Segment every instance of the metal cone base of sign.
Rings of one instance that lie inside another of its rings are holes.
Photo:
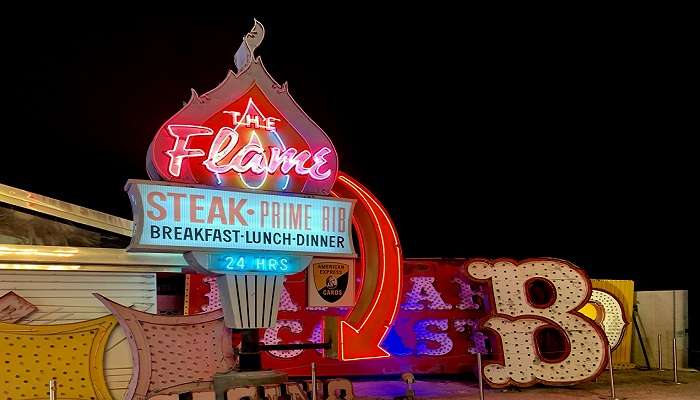
[[[285,279],[283,275],[240,275],[226,274],[217,277],[217,283],[221,297],[225,325],[230,328],[239,329],[269,328],[276,323],[282,286]]]

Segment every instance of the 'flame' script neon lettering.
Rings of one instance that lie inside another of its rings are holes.
[[[250,172],[256,175],[263,175],[263,181],[268,174],[273,174],[279,170],[286,176],[293,170],[297,175],[307,176],[320,181],[330,178],[333,172],[330,168],[322,169],[328,162],[326,156],[333,152],[329,147],[322,147],[313,153],[309,150],[300,151],[293,147],[287,147],[280,141],[281,146],[270,146],[268,155],[254,128],[274,132],[279,118],[265,117],[250,98],[244,113],[233,111],[222,111],[232,117],[233,127],[223,126],[216,133],[207,152],[203,149],[192,145],[190,139],[195,136],[212,136],[215,131],[207,126],[175,124],[166,125],[169,135],[175,138],[174,146],[165,152],[169,157],[168,171],[175,177],[179,177],[182,171],[183,160],[192,157],[207,157],[201,164],[209,171],[217,176],[232,171],[241,174]],[[251,129],[249,142],[236,150],[240,136],[238,130],[242,127]],[[244,178],[244,183],[249,187],[255,187],[246,183]]]
[[[274,173],[279,169],[282,173],[287,174],[293,169],[298,175],[307,175],[316,180],[323,180],[329,178],[333,172],[329,169],[322,171],[322,167],[327,163],[325,156],[332,152],[327,146],[318,150],[313,154],[307,150],[299,151],[294,148],[281,149],[277,147],[271,147],[269,158],[265,156],[265,151],[257,140],[252,140],[237,151],[234,152],[239,139],[238,133],[230,127],[223,127],[219,131],[213,141],[207,157],[203,164],[211,173],[222,174],[232,170],[239,173],[244,173],[250,171],[256,174]],[[187,147],[190,137],[200,135],[212,135],[213,131],[209,128],[201,126],[185,125],[168,125],[168,131],[176,139],[172,149],[166,152],[170,158],[169,171],[175,176],[180,176],[182,160],[189,157],[200,157],[206,155],[203,149]],[[311,166],[306,165],[310,159]],[[230,161],[221,162],[226,159]]]

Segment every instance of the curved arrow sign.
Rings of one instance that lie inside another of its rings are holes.
[[[403,260],[398,235],[390,216],[378,200],[367,189],[344,173],[340,172],[332,191],[333,196],[357,200],[353,215],[353,223],[356,227],[358,240],[360,244],[361,264],[364,268],[364,281],[357,303],[345,320],[339,322],[339,358],[344,361],[390,357],[389,353],[381,347],[381,343],[386,335],[396,316],[401,296]]]

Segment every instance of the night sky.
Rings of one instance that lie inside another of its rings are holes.
[[[689,253],[697,244],[697,226],[691,223],[690,205],[697,204],[697,163],[691,147],[670,136],[678,131],[673,119],[663,122],[649,102],[666,86],[677,85],[677,65],[684,65],[685,56],[653,36],[606,30],[593,21],[551,20],[494,14],[488,16],[428,15],[421,11],[404,15],[344,14],[325,18],[255,15],[266,26],[266,37],[256,52],[277,82],[288,81],[291,95],[330,137],[339,153],[341,169],[364,183],[387,207],[398,227],[405,254],[409,257],[560,257],[572,261],[597,278],[635,279],[640,289],[690,288],[695,279],[680,279],[667,271],[690,271],[698,266]],[[33,18],[29,30],[21,17],[3,28],[5,99],[0,182],[130,219],[131,209],[123,187],[128,178],[147,179],[145,164],[147,146],[162,123],[179,110],[193,88],[201,94],[215,87],[233,66],[233,55],[252,23],[252,17],[222,12],[207,16]],[[681,232],[682,226],[696,226],[694,237]]]

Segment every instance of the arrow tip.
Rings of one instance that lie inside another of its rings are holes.
[[[385,358],[392,356],[379,345],[388,331],[388,327],[384,327],[378,331],[372,332],[361,332],[345,321],[340,321],[340,360],[347,361],[368,359]]]

